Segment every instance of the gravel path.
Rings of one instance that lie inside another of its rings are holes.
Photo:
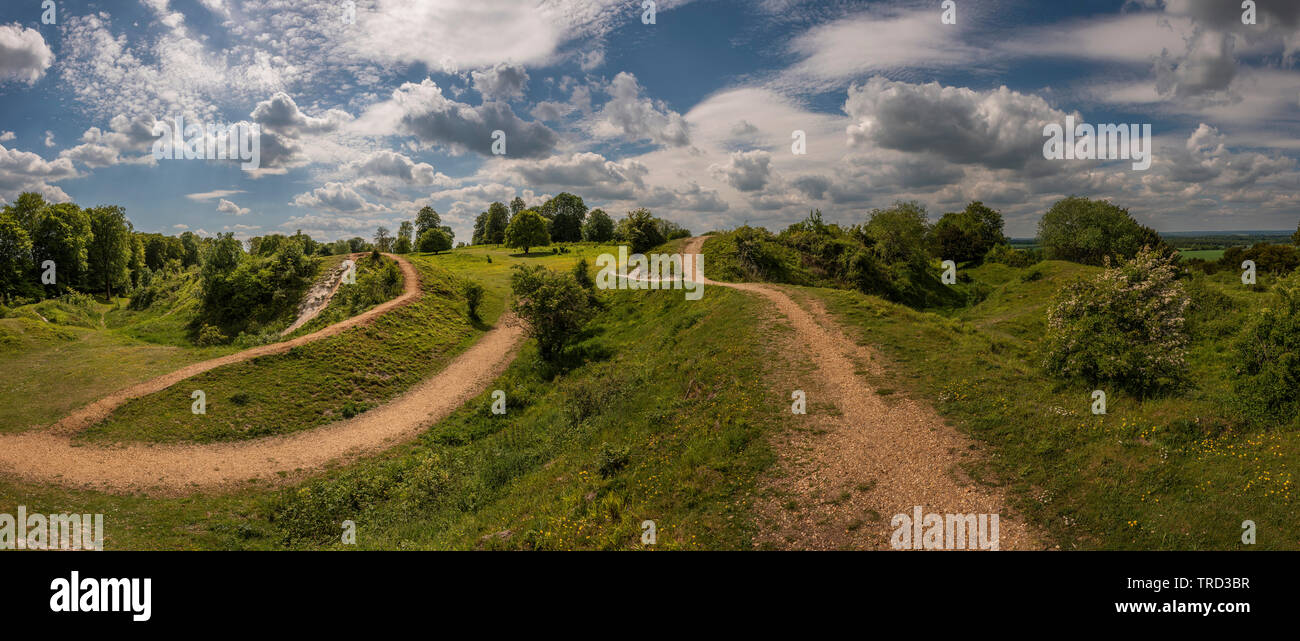
[[[893,395],[887,401],[856,371],[880,371],[875,354],[846,337],[823,309],[805,310],[777,286],[755,283],[723,283],[704,279],[704,283],[742,290],[766,298],[794,329],[786,354],[811,360],[811,374],[795,374],[785,385],[784,398],[800,388],[808,395],[808,415],[795,417],[809,427],[777,438],[780,473],[770,481],[775,491],[759,501],[761,545],[799,549],[890,548],[891,520],[895,514],[913,515],[913,506],[921,505],[925,514],[999,514],[1000,549],[1039,548],[1025,524],[1008,511],[1003,490],[966,479],[960,465],[981,455],[973,441],[950,426],[926,403]],[[690,239],[684,252],[700,254],[705,237]],[[816,408],[829,403],[841,412],[837,417]]]

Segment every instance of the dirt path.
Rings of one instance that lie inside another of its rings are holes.
[[[442,370],[390,402],[355,417],[314,430],[284,436],[230,444],[174,445],[74,446],[67,436],[42,431],[0,436],[0,473],[22,479],[118,493],[140,492],[163,495],[181,495],[200,490],[233,489],[251,479],[277,483],[293,479],[332,462],[344,463],[368,453],[378,452],[414,437],[429,425],[442,419],[481,391],[504,371],[523,335],[522,326],[507,314],[482,338]]]
[[[418,272],[405,258],[397,255],[384,254],[400,263],[404,279],[404,290],[402,294],[363,313],[309,334],[289,340],[253,348],[228,355],[195,363],[115,392],[75,411],[51,426],[50,431],[62,435],[75,434],[104,419],[117,408],[129,400],[162,390],[182,380],[221,366],[250,360],[257,357],[285,353],[294,347],[339,334],[347,329],[367,323],[391,310],[418,300],[422,294]]]
[[[913,515],[913,506],[921,505],[924,514],[999,514],[1000,550],[1040,547],[1023,522],[1009,512],[1002,489],[972,482],[961,470],[961,464],[980,456],[973,441],[949,426],[926,404],[911,399],[883,396],[855,372],[862,370],[880,370],[873,353],[843,335],[832,318],[821,309],[805,310],[777,286],[753,283],[723,283],[703,279],[706,284],[730,287],[765,297],[789,322],[794,331],[785,353],[810,359],[811,372],[792,375],[783,394],[787,400],[796,388],[805,391],[808,401],[808,415],[796,417],[808,427],[781,436],[775,445],[780,461],[779,475],[771,480],[771,492],[757,503],[761,518],[758,544],[799,549],[830,549],[851,548],[890,549],[891,519],[897,514]],[[705,238],[691,238],[682,251],[700,254]],[[818,405],[832,404],[841,414],[819,411]]]
[[[298,310],[298,316],[290,326],[280,332],[280,336],[287,336],[316,317],[322,311],[327,307],[341,286],[346,267],[345,263],[341,263],[329,272],[323,282],[314,284],[304,296]],[[362,254],[352,254],[348,257],[355,263]]]
[[[366,454],[381,451],[412,438],[468,401],[504,371],[524,334],[522,325],[509,313],[502,315],[496,326],[442,370],[387,403],[355,417],[314,430],[238,443],[169,445],[135,443],[107,446],[72,444],[71,436],[97,421],[128,400],[166,388],[176,382],[213,368],[265,355],[283,353],[294,346],[328,337],[371,320],[421,297],[418,273],[403,257],[390,255],[403,267],[405,293],[366,312],[306,336],[197,363],[115,393],[81,409],[48,429],[0,436],[0,474],[14,478],[122,494],[136,492],[160,495],[183,495],[202,490],[235,489],[249,481],[277,483],[293,480],[330,463],[345,463]]]

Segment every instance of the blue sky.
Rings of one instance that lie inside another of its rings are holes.
[[[750,223],[780,228],[818,207],[832,220],[853,223],[899,199],[920,200],[934,217],[977,199],[1004,211],[1010,235],[1028,236],[1050,203],[1070,193],[1109,198],[1159,230],[1292,229],[1300,219],[1300,0],[1257,0],[1255,24],[1243,24],[1241,3],[1212,0],[1125,0],[1058,3],[1029,1],[953,0],[956,24],[944,24],[941,1],[660,0],[652,24],[643,24],[643,0],[132,0],[55,3],[54,23],[45,25],[40,1],[0,5],[0,202],[32,189],[52,200],[122,205],[140,231],[230,233],[243,237],[301,229],[321,239],[371,235],[379,224],[393,229],[428,203],[467,241],[474,217],[492,201],[522,196],[530,205],[567,190],[616,215],[643,205],[698,232]],[[255,172],[218,160],[156,160],[151,153],[153,123],[181,116],[197,123],[260,125],[262,166]],[[1042,156],[1043,126],[1069,117],[1085,123],[1150,123],[1155,138],[1152,167],[1138,172],[1125,160],[1048,160]],[[492,155],[490,133],[506,131],[507,154]],[[807,154],[791,153],[792,131],[806,135]]]

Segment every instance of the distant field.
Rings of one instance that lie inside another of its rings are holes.
[[[1198,258],[1209,261],[1217,261],[1225,254],[1225,249],[1197,249],[1193,250],[1185,249],[1179,249],[1180,256],[1185,260],[1187,259]]]

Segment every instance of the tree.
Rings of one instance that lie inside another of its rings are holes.
[[[513,308],[517,315],[528,324],[528,335],[537,340],[540,355],[544,360],[552,361],[562,355],[566,346],[577,339],[584,325],[591,319],[593,312],[589,302],[588,292],[581,287],[571,274],[554,272],[540,265],[527,266],[516,266],[511,276],[511,284],[515,299]],[[516,218],[531,213],[539,219],[540,215],[525,209]]]
[[[114,285],[124,286],[130,281],[128,268],[133,248],[130,237],[131,229],[121,206],[100,206],[88,210],[91,227],[92,237],[88,252],[89,268],[97,284],[102,284],[107,297],[111,299]]]
[[[1298,225],[1296,232],[1292,236],[1292,241],[1293,245],[1300,247],[1300,225]]]
[[[582,228],[588,209],[581,197],[567,192],[563,192],[544,203],[541,213],[551,218],[550,234],[554,242],[573,242],[582,240]]]
[[[417,239],[423,235],[426,230],[432,229],[436,229],[442,226],[440,217],[436,211],[430,206],[426,205],[419,210],[416,216],[414,234]]]
[[[590,212],[582,229],[583,240],[594,242],[607,242],[612,239],[614,232],[614,222],[603,209],[596,208]]]
[[[627,241],[635,253],[643,253],[665,242],[666,240],[659,225],[649,210],[645,208],[639,208],[629,212],[619,225],[619,235]]]
[[[453,239],[447,232],[442,229],[436,228],[426,229],[418,238],[417,245],[417,249],[422,252],[427,252],[436,253],[451,249]]]
[[[1106,201],[1072,196],[1056,202],[1040,220],[1038,227],[1038,241],[1043,247],[1047,258],[1063,260],[1092,265],[1101,265],[1107,256],[1115,260],[1127,260],[1135,256],[1142,247],[1150,246],[1160,254],[1173,253],[1156,232],[1137,223],[1126,210]]]
[[[526,209],[526,205],[521,197],[516,196],[511,202],[509,206],[510,214],[512,216]]]
[[[931,230],[933,252],[937,258],[965,262],[982,259],[995,246],[1005,243],[1006,239],[1002,232],[1003,219],[1000,213],[983,205],[980,201],[973,201],[960,213],[945,213]]]
[[[37,220],[40,214],[48,204],[40,194],[33,192],[22,192],[13,203],[5,206],[4,210],[28,233],[29,237],[33,234]]]
[[[512,248],[522,248],[525,255],[530,247],[545,246],[551,243],[545,219],[539,214],[532,210],[523,210],[514,216],[505,232],[505,246]]]
[[[488,215],[487,212],[481,212],[476,218],[472,233],[471,242],[472,245],[484,244],[487,219]]]
[[[0,294],[9,296],[31,289],[27,281],[31,267],[32,244],[26,231],[17,219],[7,209],[0,212]]]
[[[513,217],[509,215],[508,209],[502,203],[494,202],[489,207],[484,232],[484,243],[489,244],[499,245],[505,242],[507,228]]]
[[[394,252],[400,254],[405,254],[410,252],[412,248],[412,240],[413,226],[410,221],[401,221],[399,228],[396,242],[394,245]]]
[[[141,234],[132,234],[130,239],[131,253],[128,268],[130,276],[129,280],[132,288],[138,288],[143,284],[148,284],[149,271],[145,263],[145,249]]]
[[[32,240],[32,252],[35,265],[39,266],[47,260],[54,261],[56,268],[56,285],[83,289],[86,285],[88,266],[88,253],[92,238],[90,215],[72,202],[47,206],[38,216]]]
[[[920,203],[899,201],[890,208],[873,210],[868,221],[863,228],[864,235],[872,241],[876,253],[885,263],[906,263],[910,265],[922,265],[928,261],[928,254],[926,250],[927,224],[925,208]]]
[[[181,234],[181,241],[183,249],[182,266],[187,267],[199,264],[201,257],[201,243],[199,237],[193,232],[187,231]]]
[[[374,239],[374,244],[376,249],[381,252],[387,252],[391,251],[393,240],[389,229],[381,225],[377,227]]]
[[[347,240],[348,252],[356,253],[365,251],[370,247],[362,237],[354,237]]]

